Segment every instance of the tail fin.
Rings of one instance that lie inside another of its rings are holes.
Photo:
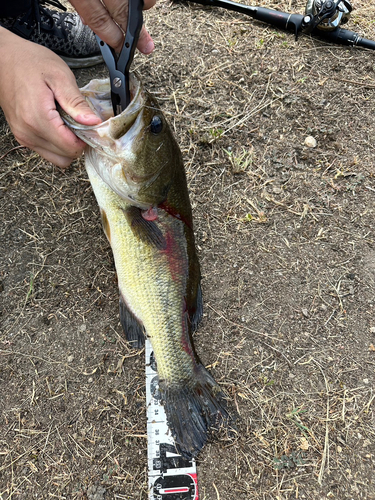
[[[181,386],[170,386],[165,382],[160,381],[160,388],[169,427],[175,440],[177,451],[185,458],[190,459],[198,454],[210,436],[212,431],[229,425],[231,419],[227,410],[226,397],[219,386],[202,364],[197,364],[196,369],[197,373],[192,384],[188,382]]]

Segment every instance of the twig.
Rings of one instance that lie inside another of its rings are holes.
[[[22,145],[18,146],[17,146],[9,150],[0,157],[0,160],[4,159],[7,155],[16,150],[23,149],[21,148],[26,148],[26,146],[20,146]]]
[[[319,475],[318,478],[318,482],[321,486],[324,474],[324,470],[327,463],[327,470],[329,470],[329,429],[328,425],[329,421],[329,388],[327,380],[325,375],[319,363],[314,359],[314,361],[320,370],[324,379],[326,388],[327,403],[326,408],[326,425],[325,436],[324,447]]]
[[[217,488],[215,484],[216,483],[212,483],[214,488],[216,492],[217,498],[217,500],[220,500],[220,496]]]
[[[266,337],[270,339],[279,341],[280,342],[284,342],[282,339],[276,338],[269,335],[263,332],[257,331],[250,328],[244,325],[236,323],[232,321],[227,318],[222,314],[217,311],[209,304],[206,305],[211,309],[222,319],[233,325],[259,335]]]
[[[277,352],[278,353],[286,360],[289,365],[289,366],[293,366],[293,365],[289,359],[279,350],[270,345],[263,341],[261,342],[263,343],[271,349]]]

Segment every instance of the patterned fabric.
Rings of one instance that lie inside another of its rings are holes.
[[[41,4],[49,3],[66,10],[60,3],[53,0],[41,2],[37,0],[33,0],[28,10],[24,13],[15,18],[4,18],[0,19],[0,24],[4,27],[23,38],[44,46],[48,48],[63,58],[71,68],[87,67],[102,62],[102,57],[94,34],[89,27],[83,24],[78,14],[69,12],[60,12],[47,8]]]

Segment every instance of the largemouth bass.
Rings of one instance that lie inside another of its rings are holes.
[[[225,397],[220,387],[201,363],[193,345],[191,336],[202,316],[202,297],[200,283],[200,270],[195,247],[191,207],[180,149],[155,99],[144,90],[139,80],[133,74],[130,83],[131,103],[120,115],[113,117],[109,80],[94,80],[80,90],[92,108],[104,122],[95,126],[83,126],[62,113],[65,123],[88,145],[85,154],[86,169],[100,209],[103,228],[113,251],[120,294],[120,319],[128,340],[135,348],[142,348],[146,336],[150,338],[157,365],[159,388],[170,428],[175,440],[178,452],[188,458],[196,456],[208,438],[212,429],[227,423],[229,418]]]

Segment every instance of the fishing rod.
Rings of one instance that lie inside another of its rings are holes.
[[[250,6],[228,0],[190,0],[188,1],[206,6],[219,7],[247,15],[258,21],[260,21],[280,29],[293,32],[297,41],[299,34],[309,34],[315,37],[321,38],[331,43],[365,48],[375,50],[375,41],[363,38],[357,33],[340,27],[341,24],[345,24],[349,19],[352,8],[351,3],[347,0],[308,0],[304,15],[284,12],[262,7]]]

